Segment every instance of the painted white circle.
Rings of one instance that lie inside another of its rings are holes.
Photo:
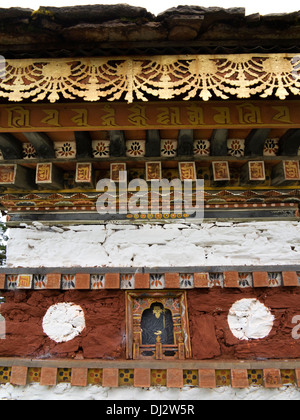
[[[80,306],[73,303],[58,303],[49,307],[43,319],[43,329],[49,338],[58,343],[63,342],[69,341],[79,335],[85,327],[85,319],[83,310]]]
[[[241,340],[260,339],[268,336],[273,326],[274,317],[266,306],[254,298],[247,298],[236,301],[229,310],[228,319],[228,323],[232,333],[237,338]]]

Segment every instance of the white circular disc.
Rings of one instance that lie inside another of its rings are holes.
[[[268,336],[273,326],[274,317],[266,306],[254,298],[247,298],[236,301],[229,310],[228,318],[228,322],[230,329],[234,336],[241,340],[260,339]]]
[[[85,319],[83,310],[80,306],[73,303],[58,303],[49,307],[43,319],[43,329],[47,336],[54,341],[59,343],[68,341],[79,335],[85,327]]]

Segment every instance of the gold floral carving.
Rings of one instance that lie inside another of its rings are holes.
[[[78,99],[91,102],[103,99],[110,101],[124,100],[130,104],[136,100],[147,101],[155,98],[167,100],[177,98],[186,100],[197,98],[206,101],[214,96],[223,99],[227,99],[233,96],[239,98],[248,98],[256,94],[263,98],[274,95],[283,100],[290,94],[300,95],[300,56],[289,54],[246,54],[234,55],[182,55],[138,57],[132,57],[53,59],[37,59],[7,60],[5,76],[0,81],[0,97],[16,102],[28,99],[34,102],[45,100],[53,103],[63,99],[73,100]]]

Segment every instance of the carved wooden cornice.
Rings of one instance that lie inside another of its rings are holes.
[[[176,98],[185,100],[198,99],[206,101],[213,97],[222,99],[237,98],[249,98],[255,95],[265,98],[274,95],[283,101],[289,95],[300,95],[300,55],[288,54],[231,54],[229,55],[180,55],[137,57],[74,58],[6,60],[4,74],[0,80],[0,96],[12,102],[19,102],[26,99],[35,102],[44,100],[54,103],[60,100],[82,100],[91,102],[103,100],[112,101],[124,100],[129,103],[137,100],[144,101],[159,99],[168,100]]]

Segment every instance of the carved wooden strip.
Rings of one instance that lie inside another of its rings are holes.
[[[286,267],[278,268],[270,267],[260,271],[251,271],[243,266],[238,269],[233,267],[227,271],[220,272],[212,270],[206,271],[201,267],[182,267],[179,271],[163,268],[156,270],[150,269],[143,273],[138,269],[124,269],[120,268],[91,270],[77,268],[65,269],[55,273],[53,269],[26,269],[26,273],[23,269],[8,269],[0,274],[0,290],[34,289],[32,290],[51,289],[64,290],[68,289],[89,290],[118,289],[143,289],[147,290],[164,289],[191,289],[216,287],[235,288],[293,287],[300,287],[300,269],[296,271]]]
[[[152,97],[156,97],[160,99],[171,99],[179,96],[186,100],[198,97],[205,101],[210,99],[213,95],[222,99],[227,99],[231,96],[244,99],[257,94],[264,98],[274,95],[283,100],[291,93],[295,95],[300,95],[299,68],[299,57],[292,54],[229,54],[227,55],[183,55],[140,57],[82,58],[40,59],[30,59],[6,60],[6,70],[5,75],[0,84],[0,96],[14,102],[19,102],[30,98],[34,102],[45,100],[53,103],[62,98],[72,100],[80,98],[86,101],[96,101],[105,98],[111,101],[116,101],[123,97],[125,101],[130,103],[137,99],[145,101]]]

